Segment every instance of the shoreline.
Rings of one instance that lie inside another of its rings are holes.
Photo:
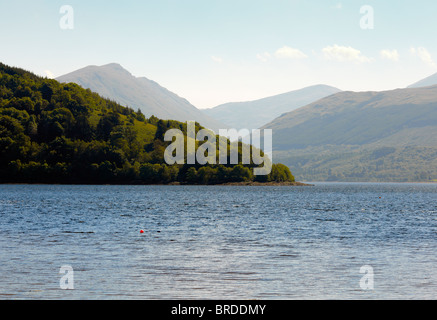
[[[174,182],[166,184],[152,184],[130,183],[120,183],[118,184],[104,183],[51,183],[38,182],[8,183],[0,183],[0,185],[54,185],[52,186],[59,185],[59,186],[66,185],[74,185],[81,186],[79,185],[114,186],[315,186],[312,184],[308,184],[300,182],[267,182],[263,183],[250,181],[251,182],[233,182],[218,184],[182,184],[178,182]]]
[[[268,182],[264,183],[258,182],[229,182],[231,183],[217,184],[217,186],[315,186],[312,184],[308,184],[300,182]]]
[[[337,182],[331,181],[319,181],[313,183],[293,182],[255,182],[252,181],[248,182],[232,182],[216,184],[188,184],[177,182],[173,182],[165,184],[163,183],[148,184],[132,182],[133,183],[104,183],[72,182],[62,183],[56,182],[52,183],[48,182],[0,182],[0,185],[94,185],[99,186],[103,185],[112,186],[182,186],[315,186],[315,183],[329,184],[332,183],[343,184],[341,183],[350,184],[415,184],[422,185],[431,184],[429,185],[437,184],[437,182],[380,182],[358,181],[341,181]]]

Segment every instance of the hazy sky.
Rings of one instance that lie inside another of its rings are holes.
[[[252,100],[317,84],[333,85],[343,90],[365,91],[370,90],[387,90],[407,86],[437,71],[437,1],[423,0],[337,0],[194,0],[114,1],[0,0],[0,62],[24,68],[41,75],[56,77],[89,65],[102,65],[114,62],[119,63],[134,75],[147,77],[185,98],[199,108],[211,107],[227,102]],[[71,21],[60,10],[63,5],[70,5],[74,14]],[[373,9],[373,29],[370,10],[359,12],[365,4]],[[73,26],[66,30],[60,26]]]

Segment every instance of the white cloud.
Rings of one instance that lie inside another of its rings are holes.
[[[410,51],[412,54],[418,57],[425,63],[433,67],[437,67],[437,66],[433,59],[431,55],[426,48],[422,47],[417,47],[419,48],[411,48]]]
[[[277,58],[294,59],[302,59],[309,58],[303,52],[297,49],[291,48],[287,46],[284,46],[276,51],[275,55]]]
[[[223,62],[223,59],[219,57],[215,56],[211,56],[211,58],[214,62],[221,63]]]
[[[395,62],[399,61],[399,54],[397,50],[382,50],[380,53],[381,57],[384,59],[386,59],[391,60]]]
[[[266,52],[265,53],[259,54],[256,55],[257,59],[263,62],[266,62],[271,59],[271,57],[270,53]]]
[[[342,3],[337,3],[335,7],[335,8],[340,10],[341,8],[342,10]]]
[[[54,75],[50,70],[46,70],[44,71],[47,77],[51,79],[55,78],[54,77]]]
[[[351,47],[348,47],[335,45],[333,46],[329,46],[322,49],[323,54],[325,59],[337,61],[342,62],[348,62],[346,61],[361,63],[365,63],[370,62],[373,60],[363,55],[362,55],[360,51]]]

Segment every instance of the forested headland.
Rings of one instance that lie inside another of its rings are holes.
[[[266,176],[254,176],[252,169],[257,166],[253,163],[245,165],[240,163],[235,165],[167,165],[164,160],[164,151],[171,142],[164,141],[164,132],[170,129],[178,129],[187,134],[187,124],[170,120],[162,120],[155,117],[146,118],[141,111],[122,106],[74,83],[62,84],[54,80],[41,77],[19,68],[10,67],[0,63],[0,183],[41,183],[74,184],[217,184],[247,182],[267,183],[276,182],[294,182],[294,178],[287,166],[280,164],[273,164],[271,173]],[[196,131],[203,128],[196,122]],[[241,144],[239,145],[239,155],[241,160]],[[197,141],[197,146],[203,144]]]

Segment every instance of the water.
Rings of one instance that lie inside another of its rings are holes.
[[[317,184],[313,187],[162,186],[80,186],[0,185],[0,299],[319,299],[437,299],[437,184]],[[366,291],[360,287],[360,268],[365,265],[372,266],[374,289]],[[60,268],[65,265],[73,267],[74,290],[62,290]]]

